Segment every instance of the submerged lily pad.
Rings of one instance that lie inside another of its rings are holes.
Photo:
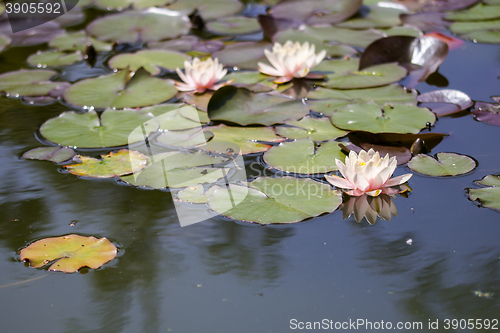
[[[476,189],[468,188],[468,192],[470,200],[474,201],[478,200],[481,204],[481,206],[493,209],[500,210],[500,175],[488,175],[481,179],[474,182],[481,185],[491,186],[491,187]]]
[[[72,53],[60,52],[49,51],[45,52],[41,52],[31,55],[27,60],[28,64],[37,67],[60,67],[70,65],[79,61],[83,60],[83,55],[79,52]]]
[[[188,187],[178,192],[178,198],[182,201],[192,203],[207,203],[208,199],[213,193],[216,189],[221,188],[217,185],[211,186],[206,192],[202,184],[196,184],[198,185]]]
[[[278,145],[273,147],[266,152],[263,157],[266,164],[272,168],[289,173],[304,174],[312,174],[325,173],[338,170],[336,166],[335,159],[344,160],[346,155],[342,151],[337,142],[333,141],[322,143],[319,147],[315,147],[314,142],[308,138],[303,139],[291,142],[283,142]]]
[[[190,57],[182,53],[178,52],[163,50],[143,50],[132,54],[128,53],[119,54],[110,59],[108,65],[114,69],[124,69],[128,68],[133,71],[135,71],[142,67],[147,71],[153,75],[156,75],[160,73],[162,68],[172,71],[178,68],[184,69],[184,61],[190,60]]]
[[[237,0],[177,0],[172,4],[167,7],[168,8],[175,11],[179,11],[187,15],[194,13],[195,11],[205,20],[210,20],[232,15],[238,13],[242,8],[243,10],[243,5]]]
[[[127,69],[119,72],[94,78],[85,79],[74,84],[66,90],[64,97],[70,104],[88,108],[98,108],[103,109],[108,107],[115,108],[129,108],[147,106],[161,103],[174,97],[177,92],[173,80],[164,80],[151,76],[144,70],[137,71],[132,78],[129,78],[130,73]]]
[[[23,154],[21,158],[27,159],[46,160],[51,161],[56,163],[60,163],[68,160],[74,157],[75,153],[73,149],[68,148],[64,147],[38,147],[40,148],[35,148],[28,151]]]
[[[138,173],[132,175],[120,177],[120,179],[134,186],[147,187],[156,189],[160,189],[168,187],[180,187],[193,186],[197,184],[208,183],[212,183],[226,176],[230,168],[220,167],[213,166],[227,160],[221,157],[213,157],[204,152],[198,151],[197,153],[177,152],[170,152],[162,153],[151,156],[151,163],[144,169]]]
[[[76,51],[85,52],[88,45],[92,45],[94,49],[98,52],[107,51],[111,51],[112,47],[111,43],[102,42],[92,37],[88,36],[85,31],[79,31],[77,32],[67,32],[63,34],[59,35],[54,38],[49,42],[49,46],[56,49],[60,51]]]
[[[323,24],[331,24],[341,22],[355,14],[362,5],[362,0],[291,0],[287,1],[282,1],[272,8],[272,15],[277,18],[292,20],[302,22],[310,25]]]
[[[129,110],[118,111],[114,110],[107,110],[103,112],[100,119],[95,111],[91,110],[83,114],[71,111],[62,113],[60,116],[50,119],[43,124],[40,129],[41,134],[47,139],[53,142],[61,145],[82,148],[95,148],[120,146],[144,140],[144,134],[133,130],[144,124],[144,130],[147,136],[158,129],[158,123],[152,119],[152,116],[139,113],[135,111]]]
[[[301,179],[292,177],[272,178],[260,177],[248,183],[248,187],[230,184],[228,188],[219,188],[209,197],[208,202],[211,209],[220,214],[235,220],[264,224],[279,223],[292,223],[297,222],[326,213],[333,212],[342,202],[341,192],[332,189],[329,185],[306,178]],[[231,203],[238,202],[236,206]]]
[[[247,89],[230,86],[225,86],[216,91],[210,101],[208,107],[208,114],[210,119],[215,120],[223,120],[243,125],[256,124],[262,124],[267,126],[278,123],[282,123],[288,118],[299,119],[309,113],[309,107],[301,101],[288,97],[280,95],[274,95],[266,93],[254,93]]]
[[[115,153],[112,152],[100,159],[93,158],[85,156],[76,156],[82,163],[67,165],[64,166],[70,173],[75,175],[96,178],[109,178],[128,174],[139,171],[146,167],[148,161],[148,157],[136,151],[131,151],[123,149]]]
[[[174,38],[188,33],[191,27],[191,24],[188,17],[178,12],[154,7],[141,12],[135,11],[127,11],[122,13],[104,16],[95,20],[87,26],[88,32],[102,41],[115,41],[119,43],[151,42],[170,38]]]
[[[359,64],[359,59],[355,58],[354,59],[342,60],[324,61],[315,67],[315,71],[322,71],[327,73],[327,81],[319,84],[328,88],[343,89],[354,89],[374,87],[386,85],[398,81],[406,76],[407,72],[405,68],[399,66],[395,63],[372,66],[361,71],[358,70]],[[329,75],[328,72],[334,72]]]
[[[208,22],[206,25],[206,29],[211,32],[216,34],[223,35],[235,35],[253,33],[262,30],[257,20],[258,19],[241,16],[235,17],[228,17],[219,19],[215,21]]]
[[[427,109],[418,107],[413,105],[401,104],[385,105],[381,108],[378,104],[371,102],[364,104],[353,104],[334,112],[331,119],[333,124],[340,128],[348,130],[357,130],[375,133],[391,132],[392,133],[418,133],[421,129],[426,127],[427,123],[434,124],[436,118],[434,114]]]
[[[135,9],[146,9],[150,7],[161,7],[167,4],[172,2],[174,0],[94,0],[93,2],[95,6],[101,9],[108,10],[118,10],[120,11],[127,8],[132,7]]]
[[[293,119],[285,121],[286,126],[280,126],[275,128],[275,132],[279,135],[291,139],[300,139],[309,138],[312,140],[317,142],[322,141],[333,140],[339,137],[341,137],[347,134],[347,132],[339,129],[332,125],[330,119],[325,117],[323,118],[315,118],[310,116],[306,116],[299,120],[293,120]]]
[[[104,238],[98,239],[92,236],[86,237],[72,234],[65,236],[48,238],[42,239],[31,244],[20,252],[21,260],[29,261],[30,265],[35,268],[42,267],[54,261],[55,261],[48,269],[52,271],[60,271],[68,273],[72,273],[77,271],[83,267],[89,267],[93,269],[97,269],[109,261],[115,258],[117,253],[117,249],[108,239]]]
[[[438,153],[436,156],[437,160],[427,155],[420,154],[412,158],[408,163],[408,167],[412,170],[419,173],[435,177],[448,176],[453,176],[465,174],[475,169],[477,164],[473,159],[465,155],[453,153]]]

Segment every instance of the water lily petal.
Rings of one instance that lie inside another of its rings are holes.
[[[334,175],[325,175],[326,180],[331,184],[337,187],[346,189],[350,189],[352,188],[352,184],[347,180],[344,178]]]
[[[411,178],[413,174],[405,174],[400,176],[392,178],[393,179],[388,180],[385,184],[386,187],[394,186],[402,184],[406,182]]]

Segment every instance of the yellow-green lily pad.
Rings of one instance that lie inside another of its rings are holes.
[[[424,154],[420,154],[412,158],[408,163],[408,167],[412,170],[419,173],[435,177],[450,176],[455,176],[465,174],[470,172],[476,168],[477,164],[471,157],[464,155],[453,153],[443,153],[436,153],[436,159]]]
[[[221,187],[216,185],[210,187],[206,192],[202,184],[198,184],[193,186],[190,186],[178,192],[178,197],[181,201],[185,202],[194,203],[207,203],[208,198],[211,196],[216,189]]]
[[[92,45],[94,49],[98,52],[107,51],[111,51],[113,44],[100,41],[94,38],[89,36],[85,31],[78,31],[76,32],[67,32],[63,34],[59,35],[55,37],[49,42],[49,46],[56,49],[60,51],[79,51],[83,53],[86,49],[88,45]]]
[[[47,51],[45,52],[39,52],[28,57],[27,61],[30,65],[41,68],[50,67],[58,67],[67,66],[77,62],[83,60],[83,55],[79,52],[70,53],[53,51]]]
[[[346,135],[347,131],[342,130],[332,125],[330,119],[325,117],[321,118],[315,118],[310,116],[306,116],[299,120],[289,120],[285,121],[286,126],[277,126],[274,131],[279,135],[291,139],[300,139],[309,138],[314,141],[318,142],[323,141],[333,140],[339,137]]]
[[[481,185],[491,186],[486,188],[474,189],[471,188],[467,189],[470,200],[475,201],[480,201],[481,206],[497,210],[500,210],[500,175],[488,175],[481,179],[474,182]]]
[[[133,71],[135,71],[142,67],[152,75],[156,75],[160,73],[162,68],[173,71],[177,68],[184,68],[184,61],[188,60],[191,58],[185,54],[179,52],[163,50],[144,50],[134,53],[122,53],[115,56],[108,62],[109,67],[116,69],[124,69],[128,68]]]

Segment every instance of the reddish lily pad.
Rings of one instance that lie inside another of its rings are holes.
[[[500,104],[489,103],[479,102],[475,102],[475,108],[473,114],[476,120],[500,127]]]
[[[83,267],[89,267],[93,269],[97,269],[103,265],[116,257],[117,249],[108,239],[104,238],[98,239],[92,236],[87,237],[71,234],[72,235],[42,239],[31,244],[22,250],[20,254],[21,260],[29,261],[30,265],[35,268],[42,267],[52,262],[54,262],[48,269],[52,271],[60,271],[68,273],[72,273],[77,271]]]
[[[436,103],[440,103],[435,107],[428,106],[438,116],[446,116],[466,109],[472,106],[473,102],[468,95],[460,91],[451,89],[442,89],[444,90],[439,90],[425,93],[417,97],[417,100],[422,103]],[[426,104],[422,106],[427,106]]]
[[[370,143],[380,145],[403,147],[410,149],[416,140],[419,139],[424,142],[428,150],[432,149],[440,143],[447,134],[435,133],[404,134],[396,133],[371,133],[364,131],[351,131],[348,135],[349,141],[359,146],[364,143]]]

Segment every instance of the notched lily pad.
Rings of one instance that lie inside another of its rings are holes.
[[[299,120],[293,120],[293,119],[285,121],[286,126],[279,126],[275,128],[275,132],[279,135],[291,139],[300,139],[309,138],[314,141],[318,142],[323,141],[333,140],[339,137],[341,137],[347,134],[347,132],[339,129],[332,125],[329,118],[324,117],[322,118],[315,118],[310,116],[306,116]]]
[[[122,53],[117,55],[110,59],[108,63],[109,66],[114,69],[124,69],[128,68],[133,71],[135,71],[142,67],[152,75],[156,75],[160,73],[162,68],[173,71],[177,68],[184,69],[184,61],[190,60],[190,57],[182,53],[178,52],[163,50],[143,50],[132,54],[130,53]]]
[[[352,104],[333,113],[331,120],[334,125],[342,129],[365,131],[375,133],[382,133],[386,132],[395,133],[417,133],[428,124],[434,124],[436,118],[434,114],[427,109],[405,104],[385,104],[382,108],[377,104],[372,102],[364,104]]]
[[[477,164],[471,157],[464,155],[453,153],[436,153],[436,159],[424,154],[420,154],[412,158],[408,163],[409,168],[414,171],[422,174],[436,177],[449,176],[455,176],[465,174],[470,172],[476,168]]]
[[[148,161],[148,157],[136,151],[131,151],[123,149],[115,153],[112,152],[99,159],[78,155],[76,158],[82,162],[78,164],[65,165],[64,167],[72,174],[80,176],[95,178],[109,178],[128,174],[139,171],[146,167]]]
[[[469,188],[467,189],[470,201],[480,201],[481,206],[500,211],[500,175],[486,175],[483,179],[474,181],[479,185],[492,186],[490,187],[475,189]]]
[[[230,184],[228,188],[219,188],[208,198],[208,203],[211,209],[220,214],[235,220],[262,224],[281,223],[292,223],[297,222],[326,213],[333,212],[342,202],[341,192],[332,189],[329,185],[304,178],[285,177],[277,178],[260,177],[253,181],[248,183],[248,187]],[[232,205],[235,201],[238,205]]]
[[[283,142],[278,145],[273,147],[266,152],[263,158],[266,164],[273,169],[275,169],[289,173],[300,174],[320,174],[338,170],[335,163],[335,159],[344,160],[346,155],[343,153],[337,142],[333,141],[328,141],[317,147],[311,139],[306,138],[291,142]]]
[[[68,148],[64,147],[39,147],[30,150],[26,152],[22,155],[22,158],[27,159],[45,160],[50,161],[57,163],[61,163],[70,159],[74,157],[75,153],[73,149]]]
[[[35,268],[40,268],[52,262],[54,262],[48,269],[52,271],[60,271],[68,273],[72,273],[77,271],[83,267],[88,267],[96,269],[115,258],[117,254],[117,249],[108,239],[104,238],[98,239],[92,236],[87,237],[71,234],[72,235],[42,239],[31,244],[20,252],[21,260],[29,261],[30,265]]]

